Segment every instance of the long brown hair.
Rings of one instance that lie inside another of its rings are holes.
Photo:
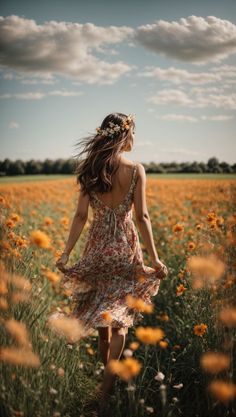
[[[111,178],[118,168],[118,160],[117,156],[122,149],[127,145],[129,138],[130,130],[136,127],[133,119],[131,119],[130,128],[113,133],[114,134],[105,136],[98,132],[99,133],[92,134],[78,141],[75,146],[78,147],[83,146],[83,149],[75,156],[76,160],[76,165],[74,173],[76,174],[76,181],[81,191],[90,195],[91,190],[103,193],[111,190],[112,186]],[[100,127],[102,129],[109,128],[109,122],[112,122],[121,126],[125,121],[128,115],[121,113],[111,113],[104,118]],[[85,153],[87,154],[83,160],[81,156]]]

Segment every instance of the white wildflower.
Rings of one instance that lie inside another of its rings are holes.
[[[164,380],[165,376],[162,372],[158,372],[156,376],[155,375],[154,379],[160,382]]]
[[[133,351],[130,349],[125,349],[123,352],[124,356],[127,357],[131,357],[133,355]]]
[[[183,383],[178,383],[180,384],[173,385],[173,388],[180,389],[183,387]]]

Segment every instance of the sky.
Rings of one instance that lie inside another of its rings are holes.
[[[141,162],[185,162],[197,161],[207,162],[212,156],[231,164],[236,162],[235,118],[236,102],[236,2],[232,0],[134,0],[118,1],[104,0],[24,1],[8,0],[0,3],[0,137],[1,146],[0,160],[7,158],[14,160],[73,158],[76,152],[76,143],[84,137],[94,133],[108,114],[115,112],[135,114],[136,132],[132,151],[123,153],[126,158]]]

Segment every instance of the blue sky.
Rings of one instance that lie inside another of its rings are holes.
[[[180,1],[157,0],[112,2],[108,1],[44,1],[37,2],[8,0],[0,9],[0,35],[1,39],[0,68],[0,121],[1,159],[52,159],[73,157],[77,140],[95,131],[106,115],[112,112],[136,113],[136,135],[133,150],[124,155],[130,159],[142,162],[205,161],[214,155],[221,161],[236,163],[235,119],[236,101],[236,3],[230,0]]]

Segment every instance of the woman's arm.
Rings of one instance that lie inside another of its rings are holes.
[[[75,245],[83,229],[88,217],[89,198],[88,194],[83,194],[80,190],[79,194],[77,208],[74,216],[72,222],[70,229],[69,236],[63,252],[69,255],[71,251]]]
[[[138,178],[134,193],[134,205],[136,221],[141,234],[143,240],[152,261],[160,260],[157,253],[154,242],[151,222],[150,219],[147,207],[146,198],[146,174],[143,165],[139,163],[137,173],[138,171]]]

